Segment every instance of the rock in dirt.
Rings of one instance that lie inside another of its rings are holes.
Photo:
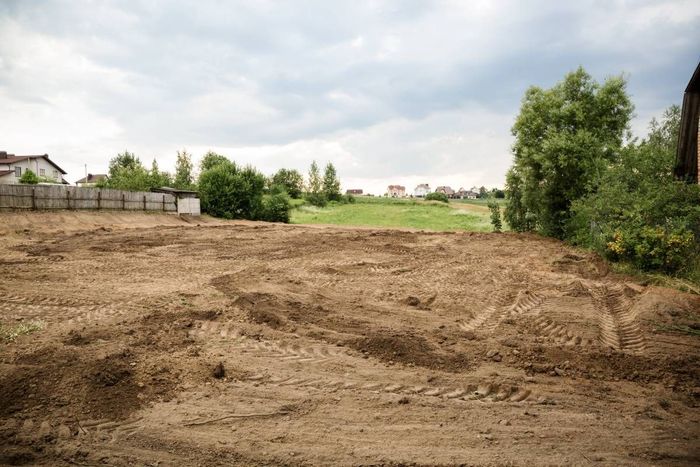
[[[225,377],[226,373],[226,372],[225,368],[222,362],[219,362],[216,366],[213,371],[213,377],[217,379],[221,379]]]

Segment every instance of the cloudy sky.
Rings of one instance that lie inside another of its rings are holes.
[[[465,186],[501,186],[510,161],[510,129],[525,89],[530,85],[550,86],[581,64],[597,79],[625,72],[637,111],[632,130],[643,137],[649,119],[671,104],[681,102],[682,92],[700,57],[700,3],[696,1],[427,1],[409,0],[385,1],[210,1],[196,0],[42,1],[0,0],[0,149],[16,154],[47,153],[68,171],[69,182],[82,177],[85,163],[91,173],[105,172],[110,157],[127,148],[149,165],[154,156],[162,168],[173,170],[176,150],[186,148],[197,159],[210,148],[270,174],[282,166],[306,171],[312,159],[335,163],[345,188],[361,188],[379,194],[390,183]]]

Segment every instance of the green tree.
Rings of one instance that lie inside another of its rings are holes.
[[[199,179],[199,193],[203,210],[216,217],[233,218],[239,218],[255,220],[261,213],[265,177],[252,167],[248,166],[242,169],[232,162],[222,162],[201,173]]]
[[[283,187],[287,194],[293,198],[300,198],[302,195],[304,182],[302,174],[298,170],[281,168],[272,177],[270,183],[271,186],[275,185]]]
[[[194,182],[193,165],[190,154],[185,150],[177,152],[177,157],[175,169],[174,187],[180,189],[188,190],[194,188]]]
[[[156,160],[154,157],[151,168],[148,174],[148,179],[149,187],[152,188],[166,187],[172,185],[172,180],[170,176],[167,172],[160,171]]]
[[[101,187],[132,191],[147,191],[151,186],[151,180],[148,172],[144,167],[139,158],[132,153],[126,151],[123,153],[119,154],[110,160],[109,167],[109,176],[107,180],[99,184],[97,184]]]
[[[200,173],[210,169],[219,164],[224,163],[230,163],[231,161],[226,157],[222,155],[216,153],[212,151],[208,151],[203,157],[200,163]]]
[[[327,200],[332,201],[340,201],[342,197],[340,191],[340,185],[335,168],[332,163],[329,162],[325,168],[324,175],[322,183],[322,190],[324,195]]]
[[[621,156],[600,177],[597,190],[572,203],[572,217],[568,225],[569,237],[574,243],[590,247],[611,259],[628,261],[641,269],[671,272],[691,273],[694,267],[697,274],[700,251],[700,187],[674,179],[673,170],[680,118],[680,109],[673,105],[664,114],[660,122],[655,119],[651,121],[648,137],[640,142],[632,142],[621,152]]]
[[[326,205],[328,201],[322,190],[322,182],[318,165],[314,159],[310,167],[308,178],[307,192],[305,197],[307,202],[313,205],[322,207]]]
[[[39,182],[39,177],[30,169],[26,169],[22,175],[19,180],[20,184],[38,184]]]
[[[447,195],[441,192],[431,192],[425,196],[425,200],[430,201],[438,201],[446,203],[450,202],[449,201]]]
[[[479,198],[486,198],[488,197],[488,193],[487,189],[483,186],[482,185],[479,189]]]
[[[518,190],[509,192],[505,218],[515,220],[511,227],[516,230],[527,230],[533,227],[546,235],[563,238],[569,216],[569,209],[572,202],[594,191],[598,180],[607,166],[618,159],[633,110],[633,106],[626,92],[626,81],[622,76],[609,78],[601,85],[580,67],[575,71],[567,74],[563,80],[550,89],[532,87],[527,90],[523,99],[520,112],[512,129],[515,140],[513,147],[514,165],[508,176],[508,188],[516,186]]]

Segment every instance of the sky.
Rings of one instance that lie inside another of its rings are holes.
[[[383,194],[388,184],[403,184],[411,191],[416,184],[501,187],[512,160],[510,131],[526,89],[532,85],[550,87],[581,65],[598,80],[623,73],[637,111],[631,127],[637,137],[645,134],[649,120],[672,104],[681,104],[683,90],[700,58],[700,1],[436,1],[424,0],[217,1],[195,0],[44,1],[0,0],[0,149],[16,154],[47,154],[67,171],[70,183],[89,173],[105,173],[110,158],[127,149],[149,166],[155,157],[161,169],[173,171],[177,150],[188,150],[196,163],[206,151],[213,150],[270,175],[282,167],[299,169],[305,175],[312,160],[335,165],[344,189],[359,188],[375,194]]]

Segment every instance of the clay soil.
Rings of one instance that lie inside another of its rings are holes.
[[[0,345],[0,464],[61,465],[699,465],[700,338],[677,330],[697,327],[700,297],[614,275],[598,258],[542,237],[511,234],[442,233],[186,220],[164,216],[100,214],[0,214],[0,320],[5,327],[38,320],[45,328]]]

